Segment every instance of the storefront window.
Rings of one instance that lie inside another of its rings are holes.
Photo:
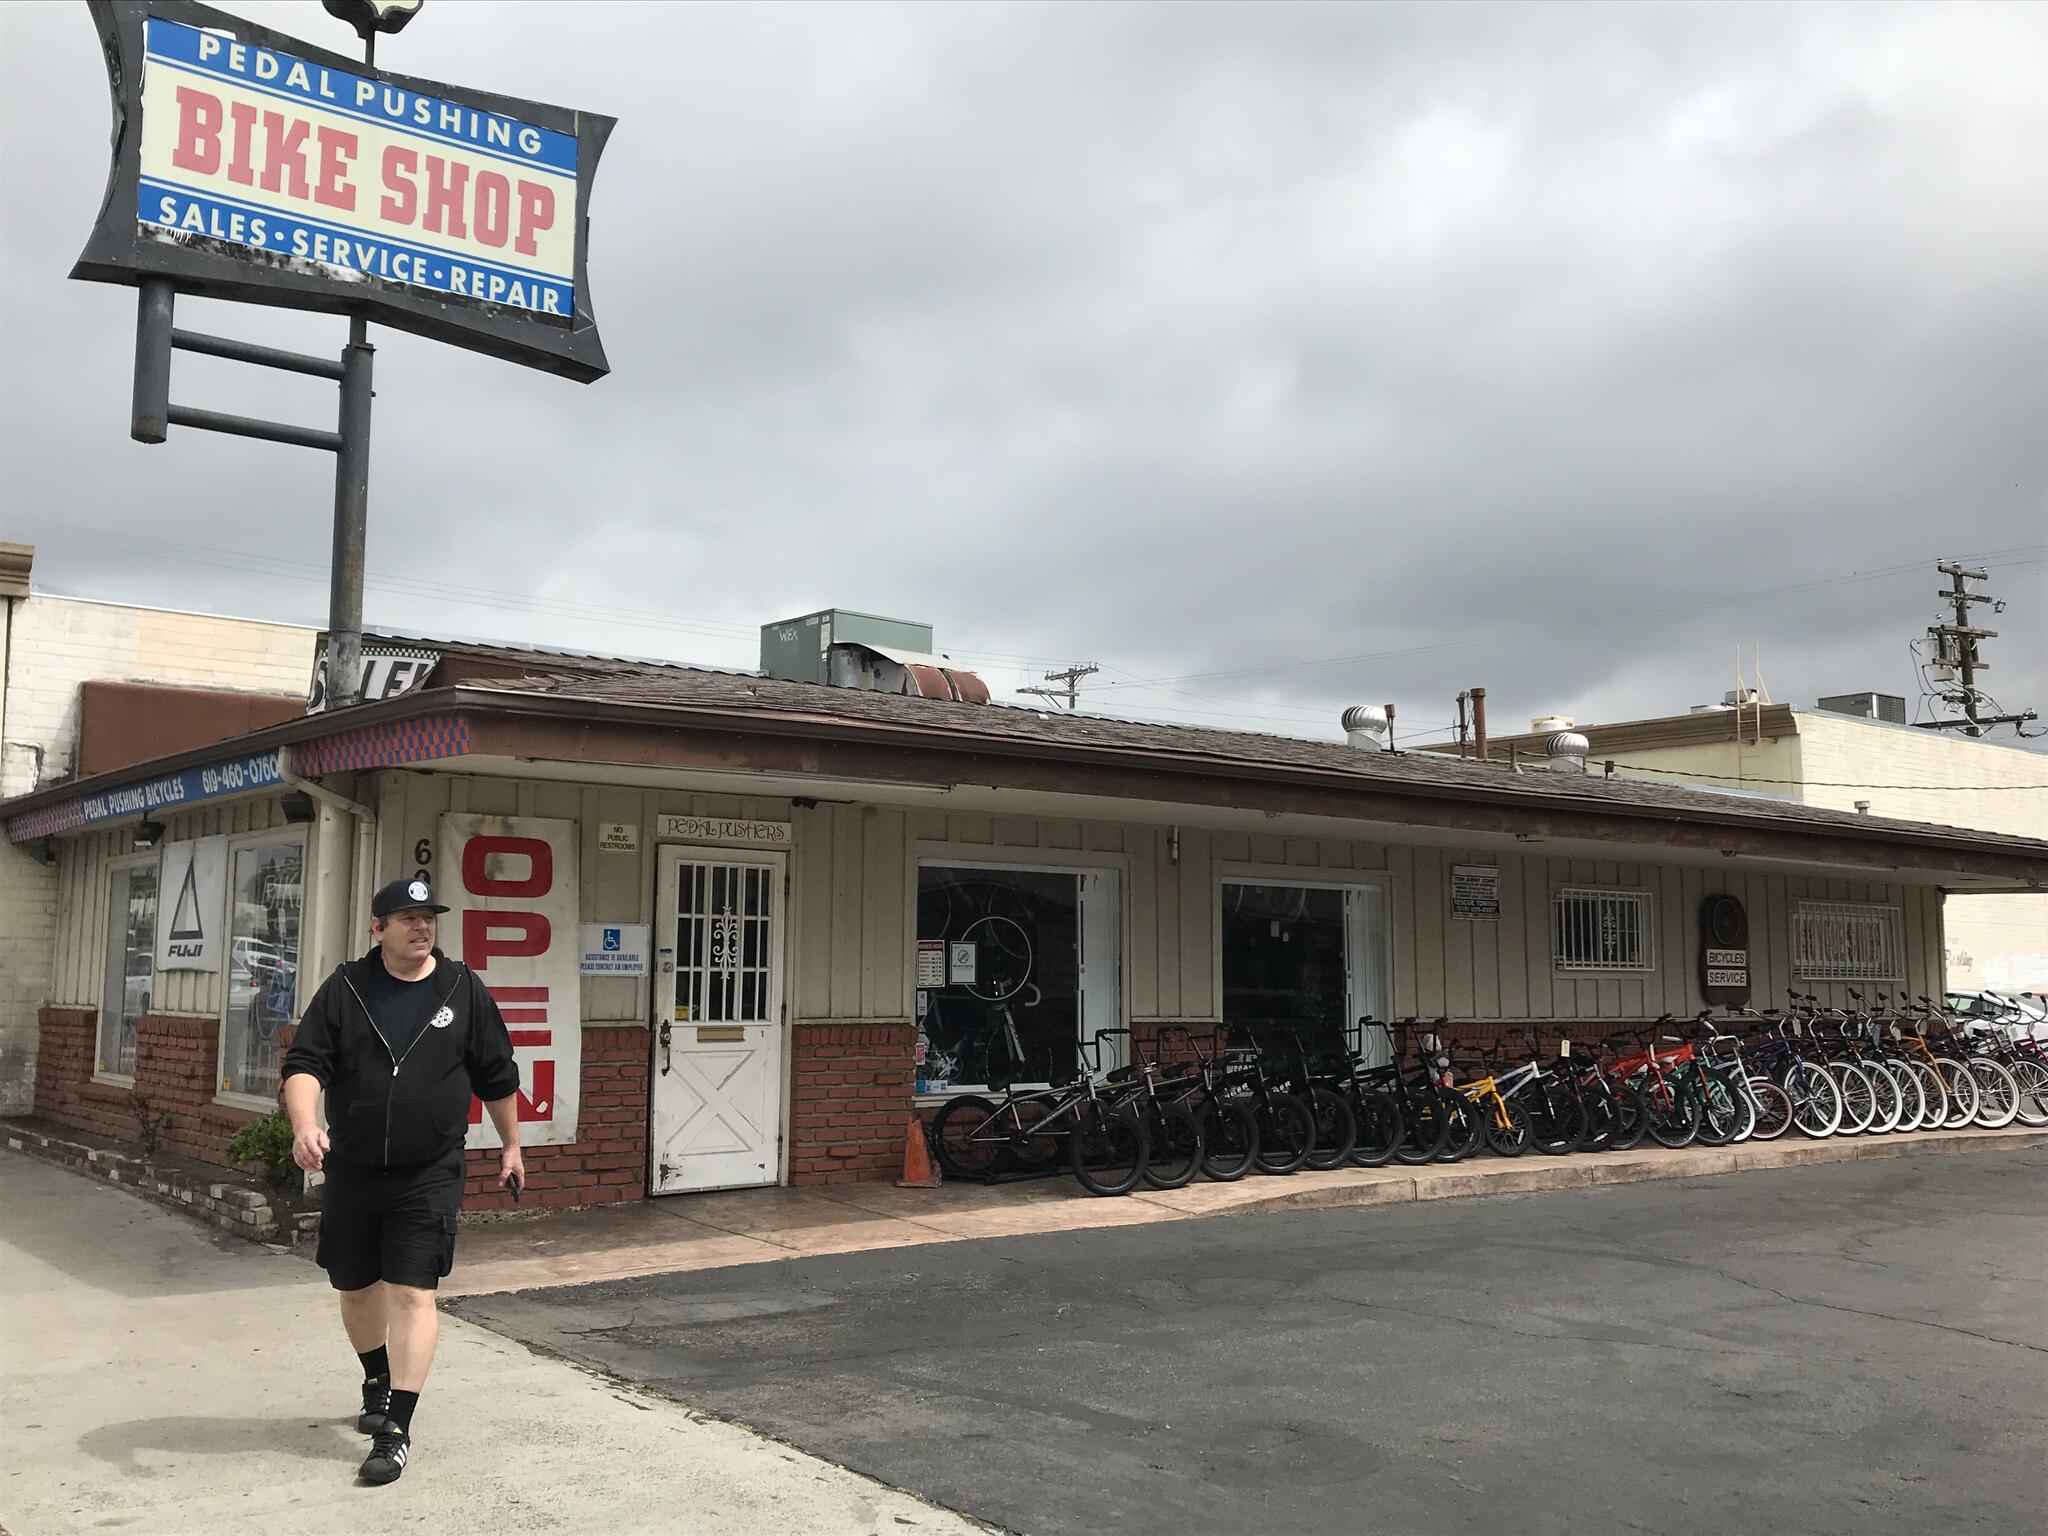
[[[292,1022],[295,1012],[302,898],[303,845],[297,842],[243,846],[233,854],[227,1002],[221,1051],[221,1092],[238,1096],[268,1098],[275,1095],[279,1081],[278,1031]]]
[[[1084,1012],[1083,941],[1083,876],[1072,872],[981,868],[946,865],[920,868],[917,909],[919,1050],[918,1081],[922,1090],[1064,1081],[1073,1075]]]
[[[1311,1045],[1336,1046],[1361,1014],[1386,1018],[1383,981],[1385,941],[1383,892],[1376,886],[1354,887],[1225,882],[1221,889],[1221,941],[1224,1021],[1233,1028],[1244,1026],[1282,1041],[1294,1029]]]
[[[98,1074],[125,1078],[133,1075],[137,1020],[150,1010],[152,996],[158,880],[157,865],[146,863],[111,870],[106,935],[105,971],[99,1019],[96,1067]]]

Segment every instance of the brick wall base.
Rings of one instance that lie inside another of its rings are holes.
[[[914,1111],[914,1026],[908,1023],[804,1023],[794,1027],[791,1040],[790,1184],[799,1186],[896,1178],[902,1172],[907,1116]]]
[[[146,1015],[138,1020],[133,1088],[95,1082],[97,1010],[45,1007],[40,1010],[34,1109],[40,1117],[122,1143],[137,1143],[143,1138],[143,1112],[158,1124],[163,1151],[209,1163],[227,1166],[227,1146],[235,1130],[259,1112],[214,1104],[219,1024],[213,1019]]]
[[[645,1026],[585,1026],[581,1036],[582,1067],[577,1141],[566,1145],[525,1147],[526,1183],[518,1209],[580,1206],[642,1199],[646,1193],[650,1035]],[[513,1199],[497,1185],[498,1152],[472,1149],[467,1158],[466,1210],[512,1210]]]

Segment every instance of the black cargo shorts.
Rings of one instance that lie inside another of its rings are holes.
[[[464,1190],[465,1158],[459,1145],[451,1154],[427,1163],[384,1167],[353,1165],[330,1158],[326,1161],[322,1213],[316,1259],[337,1291],[355,1291],[381,1281],[433,1291],[452,1268],[457,1222]]]

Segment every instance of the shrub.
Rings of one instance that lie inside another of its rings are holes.
[[[273,1111],[267,1116],[247,1122],[237,1129],[228,1145],[228,1156],[236,1163],[260,1163],[264,1182],[274,1191],[287,1193],[299,1180],[299,1171],[293,1157],[293,1135],[288,1117],[281,1111]]]

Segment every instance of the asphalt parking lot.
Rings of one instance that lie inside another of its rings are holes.
[[[1398,1532],[1917,1533],[2037,1530],[2048,1495],[2048,1148],[1931,1159],[1865,1162],[1560,1193],[1088,1230],[821,1258],[468,1299],[455,1310],[539,1348],[646,1385],[997,1525],[1030,1533],[1364,1530]]]

